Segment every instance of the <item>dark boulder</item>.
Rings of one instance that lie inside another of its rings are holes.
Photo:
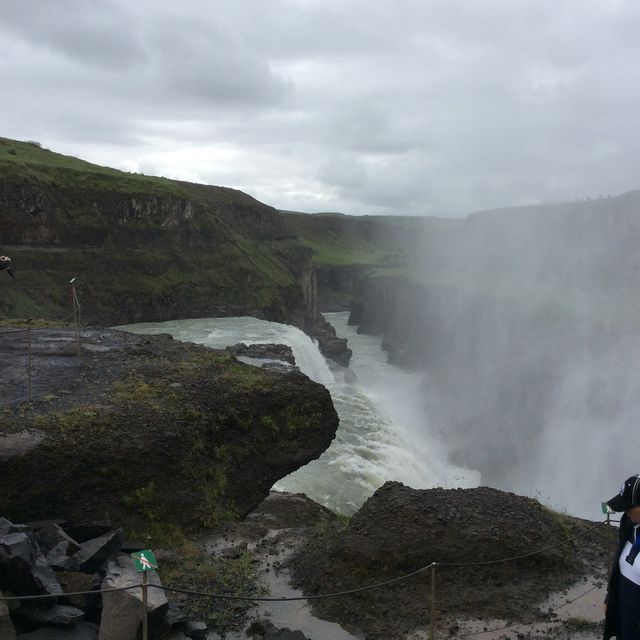
[[[0,459],[0,489],[5,517],[23,521],[53,517],[116,522],[135,534],[146,532],[151,519],[184,528],[210,527],[233,514],[245,515],[265,498],[276,481],[321,455],[331,443],[339,422],[328,390],[298,372],[278,374],[240,363],[226,352],[173,340],[168,335],[144,336],[106,329],[89,329],[81,331],[81,358],[56,355],[76,334],[65,330],[32,330],[34,395],[39,399],[46,391],[48,400],[36,400],[27,414],[10,401],[0,417],[0,433],[28,430],[37,426],[43,438],[22,454]],[[22,375],[27,364],[5,352],[13,347],[0,339],[0,356],[16,368],[10,375]],[[63,528],[79,544],[96,534]]]
[[[9,609],[7,603],[0,599],[0,638],[3,640],[15,640],[16,636],[15,629],[9,613]],[[0,598],[4,593],[0,590]]]
[[[62,543],[66,543],[65,549],[69,552],[67,555],[71,555],[80,550],[80,546],[74,538],[70,537],[58,524],[52,523],[38,530],[37,537],[37,542],[43,552],[47,554]]]
[[[227,348],[226,350],[236,356],[243,356],[253,358],[276,360],[283,361],[291,365],[295,365],[296,363],[291,347],[286,345],[269,343],[253,344],[238,343]]]
[[[34,631],[22,634],[18,636],[18,640],[98,640],[99,626],[89,622],[82,621],[68,627],[61,627],[51,626],[43,627]]]
[[[66,626],[71,625],[82,620],[84,616],[83,610],[68,605],[56,604],[49,606],[35,602],[26,601],[21,603],[13,613],[13,618],[17,621],[30,627],[39,627],[49,625],[62,625]]]
[[[183,630],[184,634],[189,638],[193,640],[206,640],[208,633],[208,629],[207,625],[203,622],[193,621],[189,621],[184,625]]]
[[[17,595],[30,595],[45,594],[58,595],[62,593],[62,589],[46,559],[30,535],[23,533],[11,533],[0,537],[0,588],[7,589]]]
[[[120,549],[123,538],[122,531],[118,529],[105,534],[82,543],[79,551],[72,556],[71,560],[74,566],[80,571],[88,573],[92,573],[98,570],[107,560],[112,555]]]
[[[292,562],[294,581],[307,595],[345,591],[413,574],[389,588],[372,590],[361,596],[313,601],[314,610],[321,617],[358,628],[373,640],[399,636],[425,624],[425,580],[429,580],[431,563],[436,563],[438,609],[454,616],[470,615],[482,618],[522,619],[534,614],[552,591],[564,589],[583,576],[605,571],[615,533],[613,529],[550,511],[535,500],[485,487],[466,489],[413,489],[396,482],[387,482],[370,497],[342,531],[314,539],[302,548]],[[382,612],[374,621],[368,613],[373,610]],[[594,565],[593,558],[602,558],[600,566]],[[575,535],[591,534],[571,542]]]
[[[118,591],[111,591],[103,593],[103,607],[100,626],[100,640],[127,640],[135,637],[138,629],[142,623],[142,587],[135,588]],[[142,575],[136,572],[133,561],[130,556],[120,555],[111,558],[108,563],[105,577],[102,584],[102,589],[122,589],[142,584]],[[153,628],[161,625],[169,608],[167,599],[163,590],[158,588],[149,587],[147,593],[147,612],[149,624],[153,636]],[[155,571],[148,571],[149,585],[161,586],[160,579]]]
[[[82,572],[70,571],[61,571],[56,574],[65,594],[96,591],[100,589],[101,579],[98,574],[90,574]],[[100,601],[100,594],[85,593],[80,595],[64,595],[60,601],[78,608],[88,613],[93,613],[98,606]]]
[[[260,619],[253,622],[247,631],[247,635],[255,640],[310,640],[299,630],[293,631],[288,628],[282,628],[278,629],[271,621],[264,619]]]

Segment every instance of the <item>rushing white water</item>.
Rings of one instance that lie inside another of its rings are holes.
[[[480,481],[479,473],[448,464],[448,452],[435,433],[429,433],[421,406],[420,379],[419,374],[409,374],[388,363],[378,338],[358,334],[354,328],[347,326],[347,313],[333,313],[325,315],[341,337],[346,337],[353,354],[349,369],[337,367],[331,369],[312,340],[297,328],[247,317],[185,320],[129,325],[120,328],[140,333],[168,333],[180,340],[205,344],[212,347],[221,348],[240,342],[248,344],[277,343],[290,346],[301,370],[312,379],[326,386],[329,390],[340,419],[340,426],[334,442],[320,458],[278,482],[275,489],[300,492],[336,511],[347,514],[354,512],[386,480],[397,480],[415,488],[476,486]]]

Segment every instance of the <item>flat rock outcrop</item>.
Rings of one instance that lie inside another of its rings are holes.
[[[14,522],[59,517],[75,521],[102,520],[145,532],[152,522],[197,529],[210,526],[229,516],[246,514],[266,496],[274,482],[323,453],[333,438],[339,421],[328,391],[299,372],[275,373],[240,363],[228,353],[176,341],[169,336],[142,336],[106,329],[85,329],[77,337],[73,330],[32,330],[31,335],[32,380],[27,381],[28,333],[0,333],[0,353],[4,366],[4,384],[0,392],[0,492],[4,514]],[[33,402],[28,403],[30,387]]]

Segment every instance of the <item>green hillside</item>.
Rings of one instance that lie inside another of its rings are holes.
[[[0,318],[32,317],[63,318],[71,311],[69,280],[75,277],[85,322],[102,324],[210,315],[249,314],[304,326],[313,322],[314,310],[305,300],[305,273],[309,266],[310,251],[297,241],[277,211],[236,190],[188,183],[118,171],[45,150],[36,143],[0,139],[0,251],[12,257],[17,279],[0,276]]]

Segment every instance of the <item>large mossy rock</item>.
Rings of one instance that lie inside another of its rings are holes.
[[[135,531],[146,532],[151,527],[175,524],[187,529],[211,526],[224,517],[246,514],[266,496],[274,482],[323,453],[333,438],[339,421],[328,391],[299,372],[279,374],[242,364],[228,353],[173,340],[170,336],[141,336],[105,329],[83,330],[78,347],[72,330],[38,330],[32,332],[32,404],[28,404],[24,334],[0,335],[0,353],[5,363],[5,384],[0,394],[4,409],[0,413],[0,490],[4,513],[14,521],[61,517],[78,521],[99,520],[124,523]]]

